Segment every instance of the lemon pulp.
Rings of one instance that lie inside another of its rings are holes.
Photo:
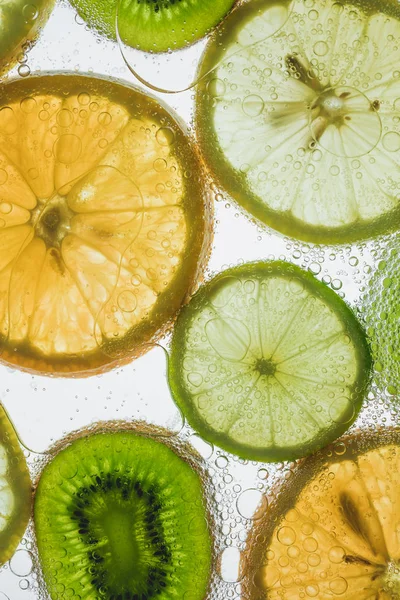
[[[176,311],[197,278],[199,265],[207,247],[207,210],[198,163],[189,141],[172,117],[155,101],[129,88],[99,79],[68,75],[51,75],[5,85],[0,102],[0,317],[3,360],[26,368],[47,372],[91,372],[106,365],[111,366],[139,353]]]
[[[398,158],[400,146],[400,11],[396,2],[370,2],[323,0],[296,0],[292,2],[258,0],[244,4],[226,18],[222,33],[208,44],[200,67],[196,114],[199,141],[215,178],[243,207],[265,223],[290,236],[317,243],[338,243],[371,237],[398,228],[400,209],[400,163]]]
[[[273,600],[296,600],[300,597],[324,600],[339,597],[345,600],[398,600],[400,596],[400,549],[399,538],[400,516],[400,431],[389,431],[382,434],[371,434],[337,444],[316,461],[311,459],[300,467],[290,490],[286,489],[275,507],[285,512],[274,519],[271,514],[266,515],[262,526],[256,526],[251,538],[250,598],[267,598]],[[268,542],[264,542],[269,535],[272,527],[272,534]]]

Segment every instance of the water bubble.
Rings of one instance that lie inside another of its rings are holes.
[[[32,113],[35,108],[37,104],[35,99],[30,97],[25,97],[20,103],[20,107],[23,112],[27,114],[28,114]]]
[[[389,152],[397,152],[400,148],[400,135],[396,132],[391,131],[385,134],[382,139],[382,144],[385,149]]]
[[[213,78],[208,82],[207,86],[207,90],[210,95],[210,96],[215,97],[222,96],[225,94],[226,90],[226,86],[224,82],[220,79],[218,78]]]
[[[216,460],[215,461],[216,466],[221,469],[223,469],[227,467],[228,463],[228,459],[224,456],[218,456]]]
[[[0,109],[0,129],[3,134],[10,135],[16,132],[18,128],[18,122],[14,112],[11,107],[4,107]]]
[[[268,502],[266,497],[260,490],[254,489],[247,489],[241,493],[237,500],[237,508],[240,515],[247,519],[256,520],[261,518],[264,514],[268,506]]]
[[[134,312],[137,306],[137,298],[134,292],[129,290],[125,290],[119,294],[117,300],[118,307],[124,312],[129,313]]]
[[[31,72],[30,67],[26,64],[21,64],[18,68],[18,73],[20,77],[24,78],[29,76]]]
[[[78,466],[73,463],[69,463],[65,462],[61,462],[61,465],[59,469],[60,476],[64,479],[72,479],[77,475],[78,471]]]
[[[259,116],[262,112],[264,108],[264,102],[260,96],[256,95],[249,95],[243,100],[242,105],[243,112],[247,115],[251,117],[255,117]]]
[[[103,112],[98,115],[98,123],[103,126],[107,126],[111,124],[112,120],[112,119],[111,115],[107,112]]]
[[[156,172],[161,172],[166,170],[167,168],[167,163],[164,159],[160,158],[159,158],[154,161],[153,166]]]
[[[213,445],[203,440],[198,434],[194,434],[190,436],[189,441],[195,450],[207,461],[212,455],[214,451]]]
[[[68,127],[72,125],[73,121],[73,115],[70,110],[64,108],[60,110],[57,114],[56,119],[58,124],[62,127]]]
[[[2,202],[0,205],[0,212],[4,214],[9,214],[12,210],[12,204],[11,204],[7,202]]]
[[[84,92],[83,92],[78,95],[78,101],[80,105],[84,106],[89,105],[91,98],[89,94]]]
[[[325,41],[321,40],[314,44],[313,49],[314,53],[318,56],[324,56],[328,53],[329,49],[328,45]]]
[[[169,127],[163,127],[159,128],[156,134],[156,138],[158,143],[162,146],[170,146],[174,144],[175,140],[175,133],[173,129]]]
[[[279,542],[284,545],[289,546],[295,543],[296,539],[296,534],[292,527],[285,526],[281,527],[280,527],[277,533],[277,537]]]
[[[239,548],[235,547],[227,547],[222,552],[218,561],[218,570],[223,581],[230,583],[240,582],[243,577],[245,569],[243,567],[243,562]]]
[[[24,19],[26,23],[30,23],[36,20],[39,14],[37,7],[33,4],[26,4],[23,8],[22,12],[23,14]]]
[[[33,567],[33,560],[32,555],[28,550],[20,549],[22,550],[17,550],[9,562],[10,566],[10,570],[16,575],[20,577],[25,577],[29,575],[32,571]]]

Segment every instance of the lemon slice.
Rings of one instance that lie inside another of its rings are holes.
[[[277,499],[251,532],[248,543],[247,572],[244,588],[249,599],[292,600],[315,598],[322,600],[337,598],[344,600],[398,600],[400,596],[400,430],[388,430],[384,433],[364,434],[337,444],[316,458],[309,458],[293,475],[291,483],[282,488]]]
[[[208,207],[201,181],[201,169],[189,140],[169,113],[155,101],[132,89],[100,79],[68,75],[50,75],[11,83],[2,89],[0,100],[0,327],[3,361],[43,373],[92,373],[101,368],[114,366],[137,356],[174,314],[196,281],[208,247],[209,236]]]
[[[311,275],[292,265],[282,262],[257,262],[226,270],[202,287],[180,314],[174,331],[169,368],[170,385],[174,398],[192,426],[207,440],[244,458],[273,461],[290,460],[306,455],[336,438],[350,426],[358,414],[369,379],[370,357],[364,334],[352,312],[339,297]]]
[[[295,0],[291,5],[288,19],[274,35],[262,35],[269,27],[270,0],[258,0],[244,5],[228,16],[221,33],[207,45],[200,68],[196,115],[199,142],[215,178],[245,209],[265,223],[287,235],[312,242],[337,243],[371,237],[398,227],[400,220],[400,10],[397,2],[314,0]],[[276,13],[287,11],[287,2],[275,0]],[[251,43],[254,37],[263,41]]]
[[[19,443],[13,428],[4,410],[0,404],[0,566],[9,560],[16,549],[25,531],[30,516],[31,506],[31,484],[29,474],[24,456],[20,448]]]
[[[19,56],[22,55],[33,42],[46,22],[51,13],[54,4],[54,0],[37,0],[30,2],[23,0],[3,0],[0,4],[0,73],[9,69],[13,66]]]

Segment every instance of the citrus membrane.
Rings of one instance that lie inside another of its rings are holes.
[[[400,257],[399,252],[395,244],[391,244],[386,258],[380,261],[367,286],[367,294],[365,295],[363,311],[366,317],[367,331],[370,341],[372,353],[374,360],[374,366],[380,383],[383,382],[389,394],[397,396],[400,389],[400,307],[399,303],[400,293],[399,279],[400,275]]]
[[[88,373],[123,362],[139,354],[174,314],[196,281],[206,256],[211,229],[208,219],[208,206],[197,156],[183,130],[161,105],[135,90],[109,81],[90,77],[55,74],[13,82],[2,87],[0,102],[0,314],[2,358],[5,362],[43,373]]]
[[[67,590],[85,600],[97,598],[132,600],[138,598],[166,600],[185,597],[200,600],[206,596],[210,576],[212,542],[208,527],[208,518],[200,476],[190,464],[190,458],[151,438],[129,431],[104,431],[75,439],[60,451],[44,469],[40,478],[35,497],[34,516],[39,556],[45,581],[52,600],[60,599],[60,590]]]
[[[54,0],[34,0],[31,2],[24,0],[2,0],[0,7],[0,73],[1,73],[11,68],[17,60],[23,57],[25,51],[28,50],[46,22],[52,10],[54,4]]]
[[[127,66],[135,77],[145,85],[154,90],[165,93],[176,93],[185,91],[192,88],[203,78],[216,67],[217,63],[212,60],[208,63],[208,71],[199,72],[197,68],[203,52],[210,37],[220,40],[224,22],[230,17],[225,17],[203,37],[191,45],[176,49],[172,52],[158,52],[138,48],[138,44],[129,42],[131,30],[127,19],[120,18],[123,12],[124,0],[119,0],[117,7],[117,20],[116,27],[117,39],[122,56]],[[275,33],[287,20],[290,10],[290,0],[283,0],[279,5],[272,3],[263,7],[263,22],[261,28],[254,28],[248,31],[245,43],[249,46]],[[231,55],[243,47],[231,42],[227,51]],[[231,2],[232,13],[243,3]]]
[[[191,424],[205,439],[244,458],[272,461],[291,460],[308,454],[339,436],[355,419],[362,403],[369,377],[370,357],[364,334],[353,314],[341,298],[312,276],[295,266],[282,262],[256,262],[229,269],[208,282],[180,312],[173,335],[169,369],[169,379],[173,397]]]
[[[277,496],[249,536],[246,555],[246,576],[243,584],[244,592],[249,599],[288,600],[315,598],[326,600],[339,597],[343,600],[398,600],[400,596],[400,546],[399,541],[400,517],[400,429],[370,433],[360,432],[359,436],[344,440],[315,457],[308,459],[295,470],[288,484],[284,484]]]
[[[331,244],[371,237],[398,228],[400,212],[400,69],[400,10],[397,2],[314,0],[296,0],[292,3],[289,18],[275,34],[249,46],[248,36],[262,29],[272,3],[268,0],[255,0],[238,8],[225,21],[219,35],[209,41],[200,68],[196,99],[196,122],[200,145],[214,177],[246,210],[268,225],[290,236],[308,241]],[[229,48],[239,46],[233,54]]]
[[[26,461],[20,447],[18,439],[5,411],[0,403],[0,566],[12,557],[25,531],[30,516],[32,500],[31,483]]]

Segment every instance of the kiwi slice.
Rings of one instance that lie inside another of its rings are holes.
[[[32,488],[28,468],[15,431],[4,409],[0,403],[0,566],[10,559],[14,553],[25,531],[31,513],[32,495]]]
[[[116,28],[123,42],[135,48],[148,52],[164,52],[184,47],[189,45],[203,37],[220,22],[233,6],[236,0],[70,0],[74,6],[91,27],[95,28],[98,32],[112,39],[116,39]],[[118,12],[118,25],[116,18]]]
[[[208,526],[207,511],[204,504],[201,479],[197,471],[171,448],[158,441],[133,431],[111,431],[107,430],[75,439],[60,451],[44,468],[35,493],[34,517],[39,555],[45,582],[52,600],[76,596],[82,600],[149,600],[153,598],[160,600],[184,599],[201,600],[205,597],[210,576],[212,544]]]

